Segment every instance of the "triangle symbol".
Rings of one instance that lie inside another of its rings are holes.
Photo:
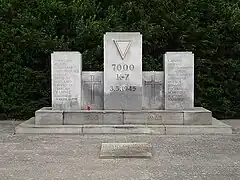
[[[122,59],[122,61],[125,57],[131,45],[132,41],[130,40],[113,40],[115,44]]]

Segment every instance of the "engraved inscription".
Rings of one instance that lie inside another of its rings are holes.
[[[116,79],[119,80],[129,80],[129,74],[116,74]]]
[[[166,57],[165,61],[166,65],[165,76],[166,90],[166,94],[165,98],[166,106],[165,108],[178,109],[186,109],[193,108],[193,94],[194,78],[193,80],[194,74],[194,69],[193,71],[194,65],[194,59],[193,54],[188,52],[184,53],[181,53],[174,52],[170,53],[166,53]]]
[[[125,64],[112,64],[112,70],[116,72],[126,72],[124,73],[117,73],[116,76],[116,80],[121,81],[129,81],[130,79],[130,74],[126,73],[128,71],[134,71],[135,66],[133,65],[135,64],[129,64],[131,65]],[[117,85],[115,86],[110,86],[110,92],[117,91],[136,91],[136,86],[134,85]]]
[[[85,115],[85,120],[90,121],[98,121],[99,119],[99,115],[97,114],[89,114]]]
[[[127,70],[133,71],[134,69],[134,65],[133,64],[127,65],[129,64],[112,64],[113,70],[114,71],[129,71]]]
[[[110,86],[110,90],[111,92],[116,91],[136,91],[136,86]]]
[[[71,77],[67,76],[67,73],[72,73],[73,71],[73,66],[69,65],[69,61],[70,62],[72,61],[68,59],[58,59],[56,62],[56,59],[53,65],[54,66],[54,70],[52,73],[54,78],[53,79],[54,93],[55,100],[64,101],[71,100],[71,88],[73,85],[73,83]]]
[[[192,69],[192,67],[181,67],[182,61],[181,59],[171,59],[169,60],[168,61],[168,68],[170,72],[174,67],[174,72],[172,73],[168,73],[168,77],[167,81],[168,87],[168,95],[167,97],[168,101],[182,101],[187,100],[185,95],[184,95],[185,93],[188,89],[188,87],[186,87],[182,86],[183,81],[187,79],[187,77],[192,76],[192,73],[188,73],[190,72],[188,71]]]
[[[162,116],[159,114],[150,114],[147,118],[147,120],[162,120]]]
[[[125,57],[131,45],[132,41],[130,40],[113,40],[115,44],[122,59],[122,61]]]

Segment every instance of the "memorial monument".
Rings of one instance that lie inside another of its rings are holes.
[[[142,71],[142,35],[138,32],[107,32],[104,36],[104,72],[98,71],[82,71],[82,58],[80,53],[68,51],[62,52],[53,52],[51,56],[52,103],[52,107],[44,107],[36,111],[34,117],[16,127],[16,133],[36,133],[93,134],[115,133],[126,134],[132,133],[149,134],[232,134],[231,127],[213,118],[211,111],[201,107],[194,107],[194,54],[191,52],[166,52],[164,56],[164,71]]]

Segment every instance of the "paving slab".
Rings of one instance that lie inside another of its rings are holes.
[[[146,143],[102,143],[100,154],[100,158],[151,158],[152,156],[152,149],[150,144]]]
[[[233,134],[240,134],[240,119],[228,119],[224,120],[221,120],[222,122],[227,124],[231,126],[232,126],[232,130]]]
[[[0,133],[14,133],[15,131],[15,127],[21,123],[25,122],[24,121],[20,121],[8,120],[3,120],[5,121],[0,121]]]

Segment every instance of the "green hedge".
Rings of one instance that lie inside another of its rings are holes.
[[[192,51],[195,55],[195,105],[205,107],[213,111],[213,115],[218,118],[229,118],[240,117],[240,14],[239,3],[234,1],[212,0],[126,0],[67,0],[63,1],[51,0],[2,0],[0,4],[0,88],[0,110],[1,118],[20,118],[24,119],[33,116],[34,111],[44,106],[50,106],[51,97],[50,84],[50,53],[56,50],[67,50],[80,51],[83,55],[83,70],[103,70],[103,36],[106,31],[140,31],[143,35],[143,70],[163,70],[163,54],[167,51]]]

